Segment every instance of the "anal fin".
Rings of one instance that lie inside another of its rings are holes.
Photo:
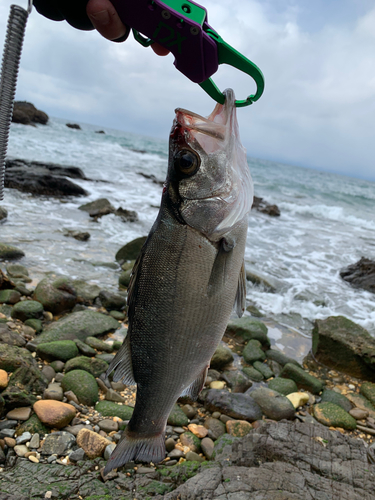
[[[246,275],[245,264],[243,260],[240,272],[238,282],[238,286],[235,299],[234,306],[238,317],[242,317],[245,310],[246,304]]]
[[[196,400],[197,399],[199,394],[203,388],[205,383],[209,366],[210,365],[207,365],[197,378],[186,388],[183,391],[180,395],[180,397],[188,397],[192,399],[192,400]]]
[[[115,382],[122,381],[126,385],[136,385],[134,378],[132,362],[131,356],[130,341],[130,337],[128,333],[120,349],[114,358],[111,362],[107,370],[106,374],[107,378],[114,369],[114,373],[113,380]]]

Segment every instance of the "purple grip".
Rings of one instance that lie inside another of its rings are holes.
[[[123,22],[169,50],[174,54],[175,58],[174,64],[178,70],[195,83],[200,83],[206,80],[218,70],[218,56],[216,43],[202,28],[200,24],[177,12],[159,0],[111,0]],[[206,17],[204,24],[205,29],[210,28]],[[201,7],[196,2],[190,2]]]

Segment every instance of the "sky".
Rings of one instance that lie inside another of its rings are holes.
[[[251,106],[237,110],[242,140],[249,156],[371,180],[375,180],[375,5],[372,0],[200,0],[208,12],[209,23],[226,41],[255,63],[263,72],[266,85],[263,97]],[[216,103],[202,90],[174,68],[172,53],[164,58],[156,56],[151,49],[142,47],[130,36],[126,43],[118,44],[104,39],[95,31],[87,32],[76,30],[64,22],[55,22],[42,17],[34,8],[28,21],[19,76],[16,99],[29,101],[50,116],[167,139],[173,121],[175,108],[182,107],[207,117]],[[255,87],[251,78],[223,64],[213,78],[220,89],[232,87],[241,100],[254,91]],[[26,0],[0,0],[0,46],[5,38],[6,23],[11,3],[27,6]]]

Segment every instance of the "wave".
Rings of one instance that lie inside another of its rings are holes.
[[[371,220],[362,219],[346,213],[343,207],[335,206],[330,206],[322,204],[316,205],[299,205],[288,202],[279,202],[278,204],[280,208],[287,211],[293,215],[303,215],[314,216],[315,218],[326,219],[337,222],[341,222],[358,227],[362,227],[368,230],[375,230],[375,222]]]

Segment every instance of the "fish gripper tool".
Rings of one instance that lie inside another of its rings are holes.
[[[144,46],[148,46],[156,42],[172,52],[175,57],[174,66],[192,81],[199,84],[213,99],[222,104],[225,100],[225,96],[218,88],[210,77],[217,71],[220,64],[227,64],[236,68],[252,77],[257,87],[255,94],[249,95],[245,100],[236,100],[236,107],[248,106],[260,98],[264,90],[264,78],[260,69],[253,63],[239,52],[224,41],[220,36],[208,23],[206,9],[193,1],[188,0],[111,0],[123,22],[132,28],[135,39]]]
[[[9,136],[9,132],[12,116],[20,60],[27,20],[32,8],[32,0],[29,0],[27,10],[17,5],[11,5],[9,15],[1,69],[0,82],[0,202],[3,198],[5,177],[5,163]]]

